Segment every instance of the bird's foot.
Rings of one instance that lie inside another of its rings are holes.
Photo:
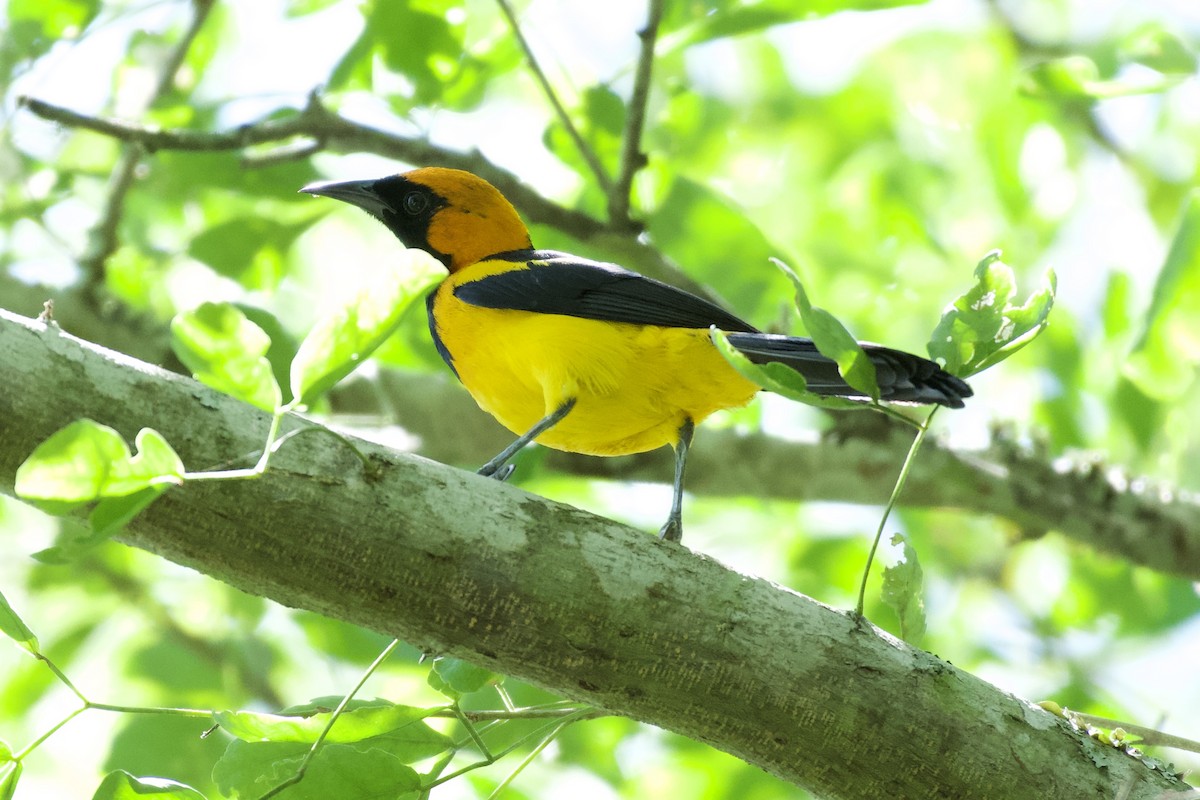
[[[515,465],[511,464],[494,464],[490,462],[479,469],[476,473],[482,476],[488,477],[501,482],[505,482],[513,473],[515,469]]]
[[[680,518],[676,517],[672,517],[661,527],[658,535],[661,540],[676,543],[680,543],[682,536],[682,523]]]

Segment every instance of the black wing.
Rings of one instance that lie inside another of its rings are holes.
[[[680,289],[610,264],[592,261],[553,251],[520,250],[495,255],[488,259],[528,264],[528,268],[512,270],[460,285],[453,292],[458,299],[475,306],[563,315],[596,320],[668,327],[708,329],[712,324],[725,331],[756,332],[754,327],[714,304]]]

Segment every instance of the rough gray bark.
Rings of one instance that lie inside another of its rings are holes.
[[[1132,478],[1093,458],[1055,459],[1000,439],[988,449],[967,451],[950,448],[933,440],[920,451],[901,501],[904,506],[957,508],[973,513],[993,514],[1011,521],[1032,537],[1055,531],[1083,544],[1165,573],[1200,581],[1200,499],[1194,493],[1163,487],[1145,479]],[[687,489],[694,494],[884,504],[914,432],[872,414],[846,412],[835,430],[812,442],[787,442],[766,435],[700,428],[689,456]],[[440,461],[458,464],[482,463],[511,440],[511,435],[489,419],[451,379],[383,374],[390,419],[421,438],[419,452]],[[553,452],[547,454],[547,465],[558,471],[626,481],[669,482],[673,471],[668,451],[604,459]]]
[[[123,540],[285,605],[307,608],[402,638],[429,651],[464,657],[556,692],[705,741],[827,798],[1159,798],[1186,785],[1070,729],[1064,721],[863,623],[787,589],[729,570],[710,559],[600,518],[434,462],[358,442],[375,467],[369,475],[345,446],[326,436],[300,436],[288,443],[267,477],[255,481],[194,483],[170,491],[127,530]],[[0,312],[0,421],[0,490],[11,493],[15,468],[37,443],[72,419],[87,416],[114,427],[131,440],[141,426],[153,426],[177,447],[192,470],[253,451],[266,429],[265,415],[186,379],[81,342],[57,330]]]

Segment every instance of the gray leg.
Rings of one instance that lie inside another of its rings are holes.
[[[689,417],[679,428],[679,439],[675,447],[675,468],[672,505],[669,517],[660,530],[659,537],[664,540],[677,543],[681,541],[682,533],[682,522],[681,518],[683,485],[683,478],[687,455],[691,444],[694,432],[694,423]]]
[[[574,406],[577,401],[573,397],[538,422],[534,426],[479,469],[477,474],[505,481],[512,473],[514,467],[505,465],[515,454],[541,434],[562,420]]]

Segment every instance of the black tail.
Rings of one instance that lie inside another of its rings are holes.
[[[875,366],[882,400],[922,404],[938,404],[953,408],[962,408],[964,399],[974,394],[969,385],[962,380],[946,372],[937,364],[923,357],[873,344],[861,343],[864,351]],[[728,333],[728,339],[731,345],[757,364],[778,362],[797,370],[805,377],[809,390],[820,395],[854,398],[866,398],[862,393],[850,387],[842,378],[834,361],[819,353],[810,339],[760,333]]]

